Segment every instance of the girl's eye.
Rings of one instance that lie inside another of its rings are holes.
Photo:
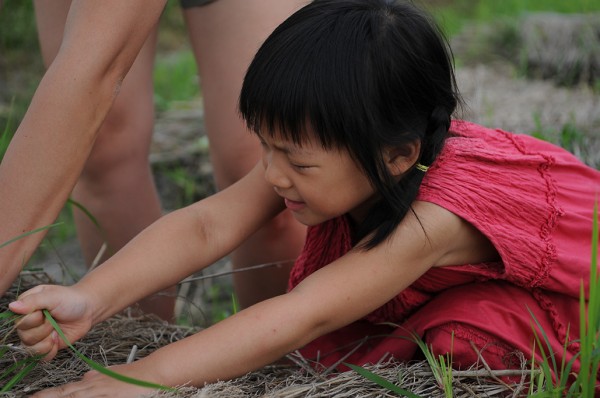
[[[304,170],[312,167],[313,166],[309,166],[297,164],[292,163],[291,166],[297,169]]]

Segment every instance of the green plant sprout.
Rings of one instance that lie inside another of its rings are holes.
[[[438,355],[437,359],[432,351],[420,337],[413,333],[412,340],[416,343],[423,353],[437,383],[444,391],[445,397],[450,398],[453,396],[452,356],[452,350],[454,334],[452,331],[451,340],[451,347],[450,352],[445,355]]]
[[[362,367],[347,363],[343,364],[356,372],[360,375],[369,380],[390,391],[398,394],[404,396],[411,398],[420,398],[422,397],[409,391],[401,388],[387,380],[376,374]]]

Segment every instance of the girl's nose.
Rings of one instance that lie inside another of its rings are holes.
[[[263,163],[265,171],[265,180],[272,185],[277,188],[285,189],[291,187],[292,185],[290,180],[281,169],[278,165],[277,162],[272,153],[263,155]]]

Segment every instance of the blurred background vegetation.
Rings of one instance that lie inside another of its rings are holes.
[[[0,0],[3,4],[0,9],[0,127],[13,131],[24,114],[35,89],[43,73],[43,67],[39,52],[32,1],[26,0]],[[421,0],[422,4],[432,12],[449,37],[453,37],[461,33],[467,25],[509,24],[525,13],[540,12],[554,12],[568,14],[585,14],[600,11],[600,0]],[[159,47],[155,75],[156,106],[159,111],[166,110],[175,102],[188,100],[199,95],[194,60],[188,45],[186,32],[177,0],[169,0],[160,22]],[[508,29],[490,45],[495,47],[487,51],[510,51],[510,46],[519,44],[515,34]]]
[[[43,66],[40,57],[32,2],[27,0],[0,0],[2,4],[0,11],[0,130],[13,131],[23,116],[33,93],[43,73]],[[519,44],[514,29],[514,21],[525,13],[540,12],[552,12],[568,14],[585,14],[600,11],[600,0],[421,0],[422,4],[432,12],[448,36],[455,37],[464,31],[466,25],[473,26],[484,26],[492,24],[502,24],[513,27],[506,27],[498,37],[488,43],[477,43],[480,52],[501,53],[510,53],[511,49]],[[174,103],[191,99],[199,95],[194,60],[188,45],[186,32],[177,0],[169,0],[160,22],[159,46],[155,71],[155,101],[158,112],[166,110]],[[460,56],[458,60],[459,65],[464,61]],[[480,48],[487,45],[493,48]]]

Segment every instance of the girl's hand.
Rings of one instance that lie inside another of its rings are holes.
[[[87,296],[72,287],[40,285],[22,294],[17,301],[10,303],[9,307],[13,312],[25,316],[16,322],[17,331],[24,346],[36,353],[45,355],[44,360],[50,360],[55,356],[58,350],[66,346],[42,312],[45,309],[49,311],[59,325],[70,342],[74,342],[86,334],[92,325],[92,312]]]
[[[152,390],[119,381],[95,371],[91,371],[86,373],[81,381],[76,382],[45,390],[39,392],[33,395],[32,398],[54,398],[63,397],[74,398],[79,397],[84,398],[105,397],[109,396],[112,398],[124,398],[146,396],[150,394]],[[130,365],[111,366],[110,369],[124,375],[137,378],[142,378],[142,375],[137,375],[134,369],[135,364]]]

